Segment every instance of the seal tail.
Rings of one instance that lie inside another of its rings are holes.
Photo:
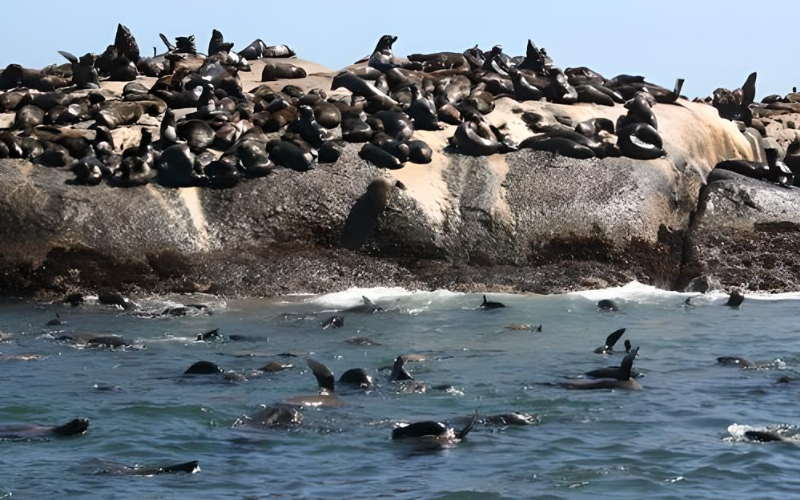
[[[334,384],[335,382],[335,378],[333,372],[325,365],[313,359],[308,359],[307,362],[319,384],[320,389],[330,391],[331,393],[335,392]]]
[[[479,413],[477,408],[470,422],[456,434],[457,439],[463,440],[472,429],[477,421]]]

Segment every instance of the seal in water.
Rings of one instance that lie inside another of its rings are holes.
[[[597,306],[600,310],[611,311],[619,311],[618,304],[617,306],[616,302],[610,299],[603,299],[597,302]]]
[[[348,370],[342,374],[339,380],[339,384],[346,384],[360,388],[371,388],[374,384],[373,377],[367,373],[367,371],[361,368],[357,368]]]
[[[478,417],[477,409],[470,422],[463,428],[457,432],[453,429],[448,427],[443,423],[435,421],[425,421],[412,423],[404,426],[395,428],[392,432],[392,440],[411,439],[425,439],[439,444],[456,443],[464,439],[472,429],[477,421]]]
[[[57,340],[70,342],[79,346],[93,347],[120,348],[130,347],[133,344],[120,336],[114,335],[103,335],[84,332],[76,332],[56,338]]]
[[[410,381],[414,380],[413,376],[405,369],[404,365],[406,361],[406,357],[402,356],[403,355],[397,357],[392,368],[392,372],[390,376],[390,381]]]
[[[84,418],[78,418],[60,426],[47,426],[32,424],[8,424],[0,425],[0,439],[9,440],[34,440],[41,439],[46,440],[52,437],[65,437],[81,435],[87,431],[89,424],[89,420]]]
[[[335,394],[334,388],[335,378],[333,372],[325,365],[313,359],[308,359],[307,362],[318,382],[320,391],[318,395],[304,396],[300,396],[287,399],[286,403],[291,405],[306,406],[318,406],[335,407],[344,406],[347,404]]]
[[[749,430],[744,433],[744,437],[751,441],[763,443],[774,442],[784,442],[788,441],[787,439],[774,432],[768,431]]]
[[[221,368],[214,363],[207,361],[199,361],[190,366],[184,373],[184,375],[211,375],[220,374],[223,372]]]
[[[620,380],[623,375],[619,366],[611,366],[610,367],[602,368],[590,371],[584,374],[585,377],[593,379],[615,379]],[[633,378],[638,378],[642,375],[638,372],[632,369],[630,376]],[[633,350],[628,347],[628,354]],[[626,345],[630,345],[628,341],[626,339]],[[638,346],[636,349],[638,355]]]
[[[484,295],[482,304],[477,308],[480,309],[493,309],[502,308],[506,307],[503,303],[491,301],[488,301],[486,295]]]
[[[642,386],[635,380],[631,377],[633,362],[638,352],[638,347],[636,347],[623,359],[620,365],[617,378],[608,378],[592,380],[585,379],[564,381],[559,384],[566,389],[581,390],[610,389],[641,390]]]
[[[717,358],[718,363],[725,366],[736,366],[743,369],[748,368],[752,368],[757,365],[751,361],[741,357],[735,356],[724,356]]]
[[[322,329],[325,330],[332,328],[340,328],[344,326],[344,317],[335,315],[324,321],[321,325]]]
[[[619,340],[626,331],[625,327],[621,329],[617,330],[608,335],[604,345],[595,349],[594,352],[596,354],[609,354],[613,352],[613,347]]]
[[[152,476],[162,474],[189,473],[195,473],[201,471],[198,461],[192,461],[184,463],[164,466],[135,466],[131,467],[111,462],[103,461],[103,463],[98,469],[97,473],[102,474],[151,477]]]
[[[302,414],[293,406],[281,404],[270,406],[262,405],[262,408],[250,416],[245,415],[237,420],[232,427],[239,427],[244,426],[264,429],[279,428],[277,427],[286,428],[294,427],[301,424],[303,420]]]
[[[725,305],[732,308],[738,308],[743,302],[745,298],[743,294],[738,290],[734,289],[731,293],[728,300]]]

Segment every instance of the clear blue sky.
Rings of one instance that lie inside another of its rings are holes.
[[[683,93],[691,97],[709,95],[717,87],[737,88],[751,71],[758,71],[757,97],[775,93],[785,94],[800,83],[800,34],[796,28],[800,15],[800,0],[749,1],[731,0],[673,0],[651,1],[618,0],[484,1],[401,0],[361,1],[272,0],[173,0],[87,1],[39,0],[2,2],[0,28],[0,68],[15,61],[31,68],[62,61],[57,49],[74,53],[101,52],[113,41],[117,21],[130,27],[144,53],[152,54],[152,47],[164,48],[158,37],[159,31],[171,36],[196,34],[199,48],[205,51],[212,28],[220,29],[240,49],[259,37],[269,44],[288,43],[302,57],[337,69],[369,54],[382,33],[400,36],[394,50],[401,55],[420,52],[461,51],[478,43],[484,50],[500,43],[510,55],[523,54],[528,37],[547,50],[559,67],[588,66],[609,78],[621,73],[645,75],[649,80],[671,89],[677,76],[687,78]]]

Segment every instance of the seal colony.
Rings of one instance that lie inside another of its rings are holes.
[[[69,62],[37,70],[11,64],[0,73],[0,112],[14,113],[13,124],[0,134],[0,158],[23,158],[42,166],[72,170],[76,184],[134,187],[154,182],[173,188],[196,186],[231,188],[243,179],[267,176],[278,167],[305,173],[319,163],[336,163],[345,143],[362,143],[359,157],[377,167],[396,171],[408,163],[430,163],[433,151],[429,144],[415,136],[417,131],[439,131],[450,125],[456,127],[445,153],[478,156],[503,154],[527,148],[580,159],[624,156],[640,160],[659,159],[666,154],[653,106],[682,106],[687,100],[680,95],[684,79],[678,79],[673,91],[652,83],[641,76],[621,75],[609,79],[586,67],[559,69],[546,52],[529,40],[525,56],[509,57],[499,45],[486,52],[475,47],[460,53],[444,52],[397,57],[392,48],[398,37],[383,35],[369,58],[334,75],[329,88],[305,88],[289,83],[278,89],[267,83],[246,89],[240,74],[251,71],[250,61],[267,58],[261,73],[261,82],[281,82],[307,78],[306,70],[290,62],[295,52],[286,45],[269,46],[258,39],[237,53],[219,30],[213,31],[206,55],[197,50],[195,36],[179,36],[173,41],[161,34],[167,51],[145,58],[130,30],[119,24],[113,45],[100,54],[77,56],[65,51],[58,52]],[[529,136],[517,144],[508,131],[487,120],[500,98],[520,102],[543,101],[565,105],[592,104],[611,107],[624,105],[626,112],[615,121],[600,117],[573,123],[568,119],[549,120],[540,113],[522,112]],[[798,93],[770,97],[752,113],[756,75],[752,73],[740,91],[717,90],[707,101],[719,110],[719,115],[767,133],[784,113],[799,111]],[[767,143],[768,162],[749,162],[733,158],[717,167],[790,187],[800,163],[800,140],[789,144]],[[103,88],[103,82],[127,82],[120,95]],[[129,127],[131,134],[117,132]]]

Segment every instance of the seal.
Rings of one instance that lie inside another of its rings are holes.
[[[732,308],[736,308],[740,307],[743,302],[745,298],[743,294],[738,290],[734,289],[731,293],[728,300],[725,305]]]
[[[408,110],[408,116],[412,118],[414,122],[414,128],[421,130],[429,130],[434,131],[444,129],[439,122],[435,105],[431,100],[421,95],[418,84],[411,84],[410,88],[411,92],[412,100]]]
[[[473,428],[478,419],[478,412],[477,410],[467,425],[457,432],[453,429],[448,427],[443,423],[435,421],[425,421],[412,423],[395,428],[392,432],[392,440],[414,439],[427,441],[432,444],[442,445],[458,443],[465,438]]]
[[[314,155],[310,152],[306,151],[292,142],[284,140],[280,140],[272,143],[269,153],[269,160],[276,165],[291,169],[300,172],[305,172],[313,169]]]
[[[271,405],[273,406],[262,405],[261,409],[249,416],[246,415],[238,419],[233,425],[234,428],[243,426],[262,429],[285,428],[292,428],[301,424],[303,420],[303,416],[294,406],[283,404]]]
[[[383,177],[371,182],[366,191],[355,203],[346,218],[342,233],[342,246],[349,250],[358,250],[368,239],[378,222],[379,217],[388,206],[395,188],[399,187],[397,183],[393,183]],[[358,310],[347,310],[344,312],[365,312],[370,313],[378,311],[366,296],[362,306],[357,306]]]
[[[133,343],[120,336],[114,335],[104,335],[78,331],[58,337],[57,340],[69,342],[78,346],[112,348],[122,348],[131,347]]]
[[[404,164],[400,159],[386,150],[372,143],[368,143],[363,146],[359,152],[359,157],[377,167],[392,170],[397,170],[403,168]]]
[[[617,366],[612,366],[608,367],[602,368],[583,373],[585,377],[593,379],[615,379],[620,380],[624,376],[619,367]],[[638,348],[631,348],[629,341],[626,340],[626,348],[629,354],[635,350],[638,355]],[[639,378],[641,374],[633,369],[630,375],[633,378]]]
[[[313,359],[308,359],[307,364],[312,371],[319,385],[319,394],[311,396],[299,396],[287,399],[286,403],[290,405],[320,407],[318,406],[335,407],[346,406],[346,403],[335,394],[334,387],[335,378],[333,372],[323,364]]]
[[[263,67],[261,81],[264,82],[269,82],[284,79],[297,79],[306,78],[307,74],[304,68],[289,63],[269,62]]]
[[[261,39],[257,39],[249,45],[246,48],[239,52],[239,56],[246,59],[251,60],[270,57],[271,58],[286,58],[295,56],[296,54],[291,48],[286,45],[267,46]]]
[[[367,373],[367,371],[361,368],[357,368],[348,370],[342,374],[339,380],[339,384],[345,384],[360,388],[371,388],[374,384],[373,377]]]
[[[192,461],[184,463],[162,466],[128,466],[103,460],[101,465],[98,469],[98,473],[103,474],[131,476],[139,476],[150,477],[161,474],[194,473],[201,471],[198,461]]]
[[[81,435],[85,434],[89,426],[89,420],[84,418],[78,418],[60,426],[48,426],[33,424],[6,424],[0,425],[0,439],[9,440],[47,440],[52,437],[68,437]]]
[[[340,328],[344,326],[344,316],[334,315],[324,321],[321,325],[322,329],[325,330],[332,328]]]
[[[450,138],[450,144],[457,149],[459,153],[471,156],[489,156],[497,153],[500,147],[500,143],[488,124],[477,117],[473,116],[467,121],[458,126],[453,137]]]
[[[567,380],[560,383],[561,387],[573,390],[621,389],[626,390],[642,390],[642,386],[635,380],[631,377],[633,362],[638,352],[638,347],[632,349],[630,353],[625,356],[620,365],[616,378],[605,378],[593,380],[580,379],[576,380]]]
[[[666,155],[663,146],[662,140],[657,130],[649,124],[641,123],[635,123],[622,127],[617,130],[618,141],[617,144],[623,155],[631,158],[643,160],[648,160],[660,158]]]
[[[757,365],[753,362],[744,358],[736,356],[724,356],[716,358],[718,363],[724,366],[735,366],[743,369],[748,368],[752,368]]]
[[[60,54],[71,63],[73,72],[72,81],[79,89],[99,89],[99,76],[97,71],[94,66],[97,59],[91,54],[86,54],[79,59],[75,56],[65,51],[59,51]]]
[[[502,303],[493,301],[488,301],[486,295],[484,295],[482,304],[477,308],[480,309],[494,309],[503,308],[507,307]]]
[[[603,346],[596,348],[594,351],[595,354],[612,354],[614,346],[619,340],[626,331],[625,327],[621,329],[617,330],[608,335]]]

